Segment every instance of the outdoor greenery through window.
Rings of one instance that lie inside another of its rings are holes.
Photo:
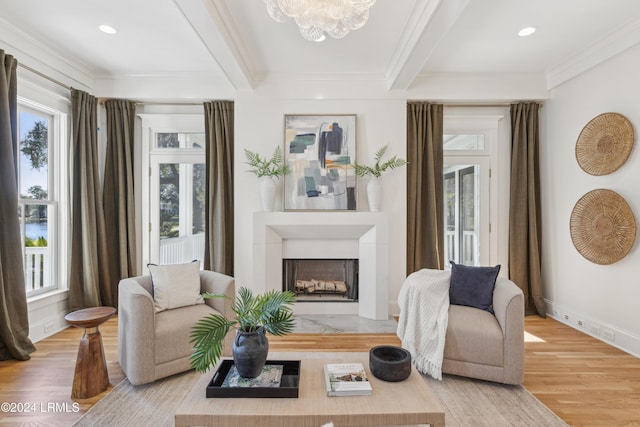
[[[25,280],[27,296],[32,296],[57,287],[52,279],[53,257],[55,242],[55,223],[56,205],[52,188],[51,131],[54,118],[52,114],[21,106],[18,117],[20,142],[18,167],[19,193],[18,211],[23,245]]]
[[[158,149],[181,148],[189,148],[204,149],[205,145],[204,146],[205,134],[203,133],[156,133],[156,146]]]
[[[157,232],[152,225],[151,242],[151,252],[154,253],[154,246],[158,245],[158,261],[162,264],[170,264],[190,261],[195,259],[202,260],[204,255],[205,211],[205,188],[204,133],[157,132],[155,136],[155,149],[151,154],[151,192],[158,196],[151,197],[151,212],[158,212]]]
[[[449,265],[449,260],[462,264],[474,266],[481,265],[481,256],[488,246],[487,236],[482,234],[483,221],[488,222],[486,211],[482,214],[482,206],[488,207],[489,200],[486,198],[488,194],[488,153],[484,133],[473,133],[467,132],[452,132],[443,134],[444,162],[444,201],[445,239],[444,246],[446,257],[445,268]],[[484,192],[482,186],[486,187]]]

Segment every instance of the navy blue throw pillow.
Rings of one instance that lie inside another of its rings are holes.
[[[500,269],[500,265],[493,267],[479,267],[456,264],[450,260],[451,267],[450,300],[450,304],[468,306],[478,308],[494,314],[492,305],[493,299],[493,292]]]

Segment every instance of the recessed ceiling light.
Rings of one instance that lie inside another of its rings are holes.
[[[112,27],[108,25],[104,24],[103,24],[98,27],[100,31],[101,31],[107,34],[116,34],[117,30]]]
[[[536,28],[534,27],[523,27],[518,33],[519,36],[523,37],[528,36],[532,34],[536,31]]]

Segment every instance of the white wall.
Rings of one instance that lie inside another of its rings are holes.
[[[261,210],[256,176],[247,172],[244,148],[269,156],[277,146],[284,147],[284,114],[357,114],[357,159],[361,162],[372,163],[375,151],[387,143],[389,147],[387,153],[406,158],[406,99],[350,99],[328,100],[281,98],[274,96],[262,96],[247,94],[236,99],[235,111],[235,274],[238,286],[252,287],[253,256],[252,229],[253,212]],[[401,169],[386,174],[383,178],[383,210],[389,217],[389,296],[394,302],[405,275],[406,219],[405,215],[406,197],[406,172]],[[358,210],[368,211],[365,186],[366,180],[358,179],[357,202]],[[282,210],[281,187],[276,202],[276,210]]]
[[[575,158],[575,144],[581,130],[593,117],[606,112],[616,112],[624,115],[632,122],[637,136],[640,123],[640,105],[638,98],[640,87],[637,71],[640,66],[640,47],[636,47],[551,90],[551,100],[546,102],[543,111],[546,130],[541,143],[541,167],[543,242],[543,274],[544,294],[547,300],[549,313],[558,319],[634,354],[640,356],[640,312],[637,305],[640,300],[640,251],[638,240],[625,258],[611,265],[597,265],[582,257],[574,247],[570,236],[569,223],[571,212],[578,199],[591,190],[603,188],[615,191],[625,198],[638,220],[640,213],[640,193],[638,189],[640,160],[637,143],[626,163],[618,170],[606,176],[591,176],[580,168]]]

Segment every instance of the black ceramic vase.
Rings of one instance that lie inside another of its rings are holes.
[[[267,358],[269,347],[268,340],[265,334],[264,328],[260,327],[254,332],[245,332],[239,329],[233,343],[232,352],[234,363],[240,376],[246,378],[255,378],[261,374]]]

